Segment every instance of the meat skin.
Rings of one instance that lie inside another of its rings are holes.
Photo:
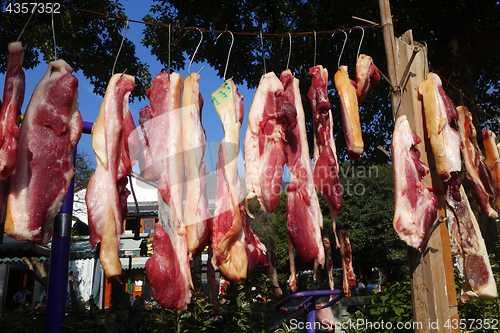
[[[500,160],[498,147],[496,143],[496,135],[492,131],[488,130],[483,130],[482,135],[486,158],[486,162],[492,174],[493,182],[496,194],[496,198],[495,205],[498,211],[500,208]]]
[[[19,117],[24,98],[25,86],[25,76],[22,68],[22,64],[24,56],[22,43],[18,41],[8,44],[7,67],[3,96],[3,104],[0,105],[0,180],[4,180],[11,175],[14,170],[16,162],[18,149],[18,140],[20,133],[18,122]]]
[[[462,140],[460,134],[450,126],[450,122],[454,119],[458,119],[458,114],[453,104],[442,90],[442,84],[438,75],[434,73],[429,73],[426,79],[419,85],[418,90],[422,100],[424,109],[426,126],[436,164],[436,171],[440,179],[445,182],[451,178],[453,172],[459,172],[461,169],[461,160],[460,149],[462,146]]]
[[[122,269],[119,257],[119,242],[123,229],[123,220],[127,211],[126,200],[130,192],[126,189],[127,177],[134,164],[139,146],[139,139],[128,105],[128,98],[135,85],[135,78],[126,74],[116,74],[111,77],[97,118],[92,128],[92,145],[96,158],[96,168],[89,181],[85,197],[89,219],[90,241],[93,247],[100,241],[100,261],[107,277],[120,276]]]
[[[199,91],[199,84],[200,76],[196,73],[191,73],[184,81],[183,91],[182,116],[182,132],[184,156],[184,165],[186,169],[186,197],[184,211],[184,221],[186,226],[188,249],[191,259],[202,252],[209,242],[212,219],[207,207],[208,203],[205,186],[206,180],[206,174],[205,163],[202,161],[206,146],[206,138],[205,131],[201,122],[201,115],[203,104],[203,99]]]
[[[358,103],[362,103],[366,98],[369,92],[373,92],[375,87],[377,86],[380,80],[380,75],[376,66],[374,65],[373,60],[370,56],[364,54],[360,54],[357,60],[356,65],[356,77],[357,89],[356,94],[358,99]]]
[[[27,240],[41,244],[47,244],[50,239],[52,230],[49,228],[49,224],[59,211],[64,197],[74,174],[73,162],[71,150],[76,148],[81,135],[83,124],[78,108],[77,99],[78,80],[71,74],[72,69],[63,59],[49,63],[47,71],[42,79],[37,85],[26,110],[20,134],[18,151],[15,170],[10,177],[10,182],[5,224],[5,230],[6,234],[19,240]]]
[[[334,76],[334,80],[337,91],[340,98],[342,124],[347,146],[349,158],[354,161],[358,160],[363,152],[364,146],[362,138],[360,123],[359,119],[358,102],[355,88],[353,86],[349,78],[347,71],[347,66],[340,66],[340,67]]]
[[[489,167],[486,163],[477,142],[477,136],[475,128],[472,122],[472,117],[467,107],[459,106],[457,109],[459,117],[458,128],[464,144],[463,148],[461,149],[464,163],[467,174],[467,178],[471,187],[474,199],[480,207],[483,213],[489,217],[494,218],[498,217],[497,211],[493,208],[495,205],[495,194],[493,184],[493,177]]]
[[[289,108],[293,108],[296,118],[292,122],[295,126],[289,126],[286,131],[286,138],[285,155],[287,159],[287,165],[290,172],[290,183],[287,189],[287,226],[291,241],[301,261],[306,262],[314,259],[324,266],[325,258],[321,234],[323,223],[323,218],[314,184],[307,141],[304,112],[300,97],[299,80],[293,77],[290,70],[285,70],[281,75],[281,81],[285,89],[284,91],[285,103],[289,104]]]
[[[238,93],[237,88],[232,79],[228,79],[211,96],[213,104],[222,122],[224,133],[224,137],[219,147],[217,167],[217,188],[215,208],[212,226],[211,241],[213,253],[212,264],[219,267],[222,274],[231,282],[239,282],[247,277],[248,260],[240,208],[243,197],[243,193],[240,183],[237,167],[239,144],[239,132],[243,119],[243,97]]]
[[[284,152],[285,144],[285,133],[288,126],[293,127],[294,109],[287,106],[284,102],[283,96],[284,92],[282,83],[272,71],[262,76],[251,106],[248,116],[248,125],[244,141],[245,182],[248,193],[246,201],[257,197],[262,210],[266,212],[274,212],[279,202],[279,196],[286,157]]]
[[[437,217],[437,212],[438,204],[435,195],[429,192],[423,180],[424,176],[429,172],[429,167],[420,161],[420,153],[415,145],[421,142],[420,138],[412,131],[407,120],[406,116],[402,115],[396,121],[392,141],[392,155],[395,189],[395,210],[393,222],[393,226],[400,239],[418,250],[422,248],[425,244],[424,242],[429,230],[433,224]]]

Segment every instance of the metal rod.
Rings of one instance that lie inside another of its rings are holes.
[[[94,123],[90,122],[83,121],[83,126],[82,133],[89,134],[91,134],[92,129],[93,125],[93,124]]]
[[[71,232],[74,188],[74,177],[70,183],[67,193],[63,200],[63,204],[59,213],[54,220],[49,275],[47,301],[47,308],[45,326],[45,332],[58,333],[64,333],[64,327],[66,307],[68,276],[70,254]],[[72,150],[73,162],[75,165],[76,157],[76,150]]]

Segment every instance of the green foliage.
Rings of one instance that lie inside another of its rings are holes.
[[[395,323],[408,323],[413,322],[412,303],[410,282],[408,281],[396,282],[389,287],[384,291],[374,293],[369,304],[366,304],[351,317],[351,321],[355,322],[376,323],[388,322],[393,323],[394,327],[390,330],[385,330],[385,332],[398,332]],[[380,332],[368,326],[359,325],[355,330],[349,329],[346,331],[350,333],[359,332]]]
[[[342,210],[337,217],[337,229],[342,228],[346,230],[350,239],[352,249],[354,265],[370,265],[374,266],[391,260],[406,259],[406,248],[399,239],[393,229],[392,222],[394,211],[394,187],[392,165],[388,164],[373,165],[345,162],[340,165],[340,176],[344,191],[344,198]]]
[[[90,158],[87,152],[85,151],[77,151],[75,167],[75,188],[79,189],[78,188],[82,187],[86,188],[89,178],[93,174],[94,170],[91,165],[93,163]]]
[[[334,2],[326,0],[301,1],[215,0],[156,0],[151,11],[143,20],[189,27],[200,27],[205,29],[204,38],[194,61],[205,60],[223,76],[231,37],[225,33],[214,46],[217,35],[211,30],[242,32],[247,35],[236,35],[226,76],[233,78],[237,84],[246,84],[251,88],[256,87],[264,70],[279,73],[287,68],[287,61],[299,81],[302,94],[310,143],[312,147],[312,125],[311,110],[306,95],[310,85],[309,68],[314,65],[314,60],[328,69],[331,82],[336,71],[345,36],[341,33],[331,34],[339,27],[351,28],[365,23],[352,18],[357,17],[380,23],[380,9],[377,1],[361,0],[346,2]],[[496,1],[461,1],[451,6],[448,1],[437,3],[430,0],[393,0],[391,4],[396,37],[412,28],[415,41],[424,41],[428,46],[428,58],[431,64],[431,68],[452,84],[444,83],[443,87],[457,105],[464,102],[475,115],[475,120],[485,121],[481,112],[487,110],[492,122],[498,114],[500,72],[498,68],[500,57],[499,27],[495,18],[500,16],[500,4]],[[389,139],[392,133],[393,119],[389,101],[389,85],[383,81],[360,107],[360,116],[366,153],[361,159],[377,164],[385,162],[387,157],[376,147],[381,146],[389,150]],[[171,68],[178,70],[189,63],[185,57],[193,54],[199,40],[199,33],[195,30],[184,30],[172,29]],[[387,68],[382,29],[375,27],[365,30],[360,52],[370,55],[379,69],[385,72]],[[168,61],[168,28],[149,26],[145,28],[144,45],[149,47],[160,62],[166,66]],[[341,130],[340,110],[339,100],[332,81],[329,85],[329,99],[332,104],[337,148],[340,162],[347,160],[345,140]],[[347,65],[352,78],[354,78],[356,57],[361,35],[359,29],[348,33],[347,41],[341,60],[341,65]],[[288,60],[289,46],[287,33],[309,32],[309,34],[292,37],[291,56]],[[263,34],[263,45],[261,45],[260,30]],[[461,98],[462,92],[471,99]],[[484,109],[479,110],[473,102]]]
[[[107,84],[111,76],[113,67],[121,43],[126,20],[109,19],[86,12],[71,10],[77,8],[125,17],[124,8],[120,2],[107,0],[95,1],[79,1],[65,0],[57,2],[61,4],[60,14],[54,14],[55,37],[57,46],[57,57],[64,60],[76,71],[82,70],[84,75],[89,79],[94,88],[94,93],[104,95]],[[33,68],[40,64],[40,55],[46,62],[54,60],[54,50],[51,15],[47,14],[33,16],[20,39],[25,47],[23,68]],[[130,97],[140,99],[145,98],[145,92],[151,81],[151,77],[148,66],[139,60],[135,53],[135,46],[129,39],[125,38],[116,64],[115,73],[125,72],[136,77],[136,86]],[[8,43],[17,40],[29,16],[27,14],[11,13],[1,10],[0,15],[0,45],[2,52],[0,52],[0,72],[6,72],[6,51]],[[1,4],[13,3],[22,1],[9,0]]]

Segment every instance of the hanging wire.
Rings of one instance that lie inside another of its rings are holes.
[[[57,60],[57,51],[55,35],[54,21],[53,17],[54,11],[52,11],[51,18],[52,30],[53,36],[54,52],[54,60]]]
[[[347,41],[348,36],[346,31],[342,29],[341,31],[345,34],[345,38],[344,41],[338,61],[338,68],[340,68],[340,64],[342,55],[344,51],[345,46]],[[337,33],[337,29],[331,36],[332,37]]]
[[[288,59],[286,69],[289,69],[289,65],[291,56],[292,38],[291,33],[288,32],[287,34],[289,35],[289,48]]]
[[[190,63],[188,69],[188,73],[191,74],[191,66],[193,62],[195,56],[202,42],[203,38],[203,32],[199,29],[197,27],[197,29],[200,33],[200,40],[191,58]],[[205,67],[203,66],[198,73]]]
[[[260,37],[261,41],[262,55],[263,63],[264,75],[265,75],[267,71],[266,70],[266,66],[264,52],[264,46],[263,39],[262,30],[260,30]]]
[[[32,11],[32,12],[24,26],[19,35],[17,39],[17,41],[19,41],[27,26],[33,16],[35,12],[36,11]],[[35,3],[37,3],[37,0],[35,0]],[[53,17],[52,15],[52,19],[53,21]]]
[[[125,29],[122,38],[121,43],[119,49],[115,58],[114,64],[112,70],[112,76],[114,75],[115,69],[119,55],[121,51],[124,41],[127,30],[129,26],[129,21],[127,18]]]
[[[226,64],[224,72],[223,80],[227,79],[226,78],[226,75],[229,62],[230,56],[234,42],[234,36],[232,32],[228,30],[227,33],[228,31],[231,35],[231,44],[228,53]],[[219,37],[225,33],[223,32],[217,36],[215,43],[214,41],[214,45],[216,45],[219,39]]]
[[[356,27],[362,30],[362,36],[358,47],[356,59],[358,59],[360,54],[360,50],[362,43],[364,39],[364,28],[360,27],[362,26],[358,26]],[[352,30],[351,31],[352,33]]]
[[[314,52],[313,63],[313,67],[316,66],[316,55],[317,47],[316,32],[317,31],[313,30],[314,36]]]

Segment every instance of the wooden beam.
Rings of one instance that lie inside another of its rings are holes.
[[[412,248],[408,247],[408,257],[410,268],[414,322],[419,324],[414,327],[416,333],[427,332],[460,332],[458,328],[445,327],[445,322],[458,319],[456,294],[448,232],[445,223],[441,223],[432,234],[426,247],[420,252]],[[392,111],[395,119],[402,115],[406,115],[412,129],[423,141],[417,147],[421,153],[421,160],[429,166],[431,173],[424,178],[428,188],[442,188],[443,185],[436,175],[433,155],[426,131],[425,121],[421,102],[418,96],[418,86],[425,78],[427,68],[426,63],[427,59],[425,47],[413,41],[412,31],[408,31],[399,38],[394,37],[389,0],[379,0],[388,66],[389,79],[393,85],[401,84],[391,93]],[[435,193],[438,198],[440,208],[438,214],[441,218],[445,216],[445,201],[442,195]]]

